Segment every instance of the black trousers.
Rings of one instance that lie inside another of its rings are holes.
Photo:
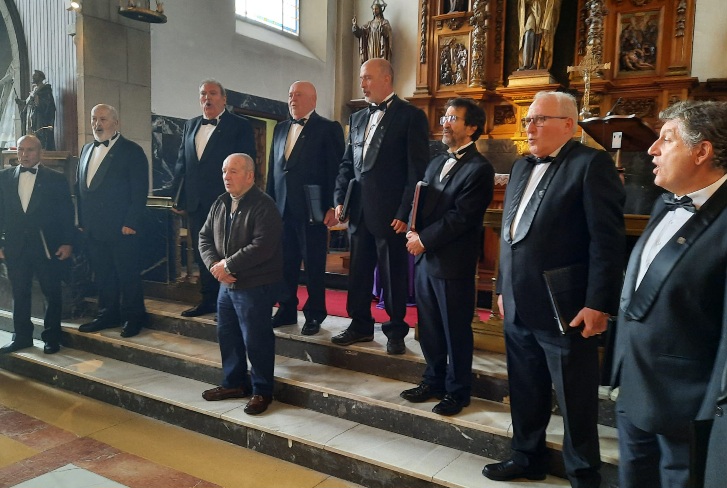
[[[283,291],[278,301],[280,306],[278,314],[292,323],[296,321],[298,300],[297,295],[297,288],[299,283],[301,260],[304,264],[307,280],[308,299],[303,307],[306,320],[317,320],[320,324],[327,316],[327,310],[325,300],[325,272],[328,238],[327,228],[322,224],[310,224],[296,220],[291,217],[285,216],[283,220],[283,268],[284,282]]]
[[[390,318],[389,322],[382,324],[382,328],[387,337],[393,339],[403,338],[407,335],[409,328],[405,321],[408,286],[408,254],[405,246],[406,239],[404,234],[392,234],[387,237],[378,237],[369,232],[363,220],[350,235],[351,254],[347,303],[347,311],[352,320],[350,328],[362,334],[373,335],[374,321],[371,311],[372,294],[375,268],[378,263],[384,294],[385,309]]]
[[[88,236],[86,241],[93,270],[98,288],[98,318],[111,323],[122,323],[126,321],[139,322],[145,321],[146,315],[140,265],[140,244],[138,235],[121,235],[117,238],[109,241],[100,241]]]
[[[61,334],[62,298],[61,280],[66,262],[59,261],[53,254],[54,250],[50,250],[52,259],[47,258],[41,240],[39,240],[30,244],[17,255],[7,256],[6,263],[13,296],[13,317],[15,340],[22,342],[32,342],[33,326],[31,319],[32,281],[36,277],[46,301],[42,339],[46,342],[60,342]]]
[[[598,416],[598,392],[599,380],[597,342],[595,338],[584,339],[580,334],[561,335],[553,322],[552,330],[531,327],[521,322],[516,311],[506,310],[504,325],[513,430],[512,448],[514,460],[521,465],[546,472],[547,468],[546,429],[551,416],[553,386],[556,393],[564,424],[563,457],[567,476],[574,488],[597,488],[600,484],[600,463],[599,440],[597,428]]]
[[[199,233],[207,218],[209,211],[209,207],[205,210],[199,210],[188,214],[188,223],[194,250],[194,256],[199,268],[200,278],[200,290],[202,297],[202,302],[210,306],[216,306],[219,289],[219,281],[213,277],[203,261],[199,251]]]

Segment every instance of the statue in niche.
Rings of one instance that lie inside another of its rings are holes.
[[[373,19],[362,26],[358,26],[356,16],[352,20],[352,32],[359,40],[359,44],[360,60],[361,64],[372,58],[383,58],[391,62],[392,52],[392,30],[389,21],[385,19],[383,14],[387,4],[382,0],[374,0],[371,6],[373,14]]]
[[[467,11],[466,10],[466,0],[450,0],[449,3],[450,7],[448,13],[461,12]]]
[[[619,45],[620,51],[619,55],[620,65],[620,69],[624,71],[635,71],[654,70],[655,68],[657,47],[658,29],[655,19],[649,18],[647,21],[646,16],[633,16],[630,22],[624,22],[619,39]]]
[[[54,122],[56,110],[51,86],[45,82],[46,76],[42,71],[35,70],[32,76],[32,83],[31,90],[26,100],[16,98],[21,114],[25,116],[25,122],[23,134],[28,135],[33,134],[37,136],[41,143],[44,150],[55,150],[54,135]]]
[[[553,46],[554,33],[558,23],[561,0],[518,0],[518,18],[520,29],[519,70],[533,70],[548,69],[552,66]]]

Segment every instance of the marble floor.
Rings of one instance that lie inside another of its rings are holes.
[[[312,470],[149,418],[85,397],[64,391],[0,370],[0,488],[186,488],[211,488],[218,487],[241,488],[352,488],[360,486]]]

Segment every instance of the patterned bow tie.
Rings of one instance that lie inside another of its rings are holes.
[[[378,104],[373,104],[368,107],[369,109],[370,114],[372,114],[379,110],[383,112],[385,112],[387,108],[388,104],[390,100],[387,100],[383,102],[377,105]]]
[[[461,149],[460,149],[455,152],[449,152],[447,153],[449,158],[457,159],[458,160],[465,151],[466,153],[467,148],[463,148]]]
[[[20,166],[20,173],[26,172],[30,172],[32,174],[36,174],[37,172],[37,168],[33,167],[28,167]]]
[[[691,198],[687,196],[684,196],[678,199],[677,200],[673,194],[662,194],[662,198],[669,212],[678,208],[682,208],[692,213],[696,213],[696,207],[695,207]]]
[[[216,118],[214,119],[202,119],[201,121],[201,125],[211,125],[216,126],[218,122]]]
[[[298,124],[302,126],[304,126],[307,120],[306,118],[297,119],[291,118],[290,121],[294,124]]]
[[[108,147],[109,145],[110,140],[100,141],[95,140],[94,142],[93,140],[93,144],[95,148],[100,146],[101,145]]]
[[[537,164],[554,162],[555,158],[551,156],[549,156],[542,158],[537,157],[533,155],[528,155],[527,157],[526,155],[526,160],[532,164]]]

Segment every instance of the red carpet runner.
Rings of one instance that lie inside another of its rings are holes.
[[[347,317],[346,306],[346,298],[347,294],[346,291],[326,289],[326,304],[329,315],[343,317]],[[377,302],[372,300],[371,308],[373,316],[376,322],[382,323],[388,320],[388,316],[384,310],[376,308]],[[415,306],[407,307],[407,311],[405,319],[408,324],[412,327],[415,325],[418,319],[417,309]],[[298,310],[301,310],[307,299],[307,289],[303,286],[299,286],[297,295],[299,302]],[[489,317],[489,310],[477,309],[482,320],[487,320]]]

